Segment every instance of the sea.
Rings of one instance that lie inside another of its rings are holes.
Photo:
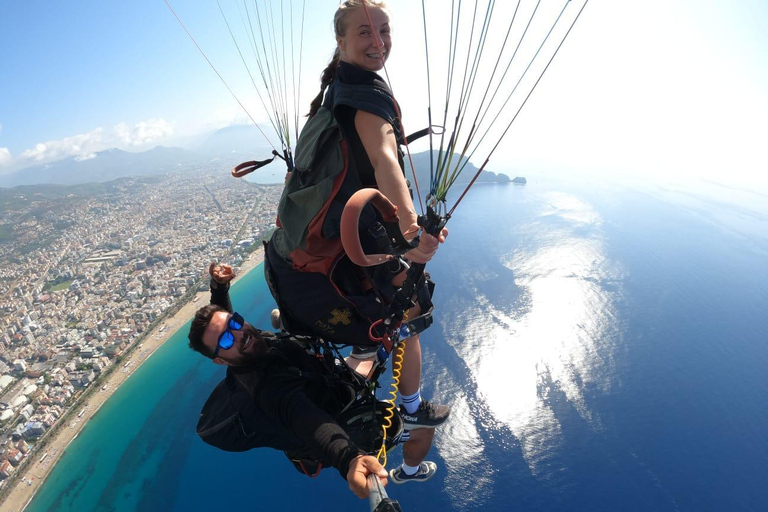
[[[391,484],[386,489],[405,511],[768,511],[768,195],[747,189],[698,180],[660,182],[644,179],[543,172],[529,176],[527,185],[485,184],[474,186],[449,221],[450,237],[427,268],[435,282],[435,323],[423,336],[423,396],[453,407],[449,422],[438,430],[429,459],[438,463],[439,473],[427,483]],[[299,474],[280,452],[266,449],[227,454],[205,445],[194,433],[200,408],[225,371],[187,349],[185,326],[132,375],[72,442],[26,510],[32,511],[136,511],[293,510],[368,511],[368,501],[356,499],[333,468],[313,480]],[[267,328],[273,304],[259,268],[233,286],[234,307],[256,326]],[[397,448],[388,456],[390,469],[402,461]]]

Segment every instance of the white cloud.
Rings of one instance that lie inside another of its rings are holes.
[[[49,141],[36,144],[34,148],[23,151],[19,157],[21,166],[37,163],[42,163],[61,159],[69,157],[79,157],[90,154],[103,148],[105,142],[103,129],[98,128],[90,132],[69,137],[59,140]]]
[[[140,146],[158,141],[173,135],[174,131],[173,126],[168,122],[162,119],[148,119],[150,120],[140,122],[131,127],[125,123],[121,123],[115,126],[114,133],[122,144],[129,146]]]
[[[129,147],[133,148],[158,141],[175,133],[172,124],[162,119],[150,119],[130,126],[126,123],[121,123],[115,126],[112,131],[101,128],[97,128],[89,132],[61,139],[37,143],[34,147],[23,151],[17,158],[13,158],[7,148],[0,148],[0,167],[12,169],[19,169],[33,165],[46,163],[66,158],[73,157],[79,161],[95,158],[97,152],[116,147],[122,148]]]
[[[10,152],[7,148],[0,147],[0,168],[10,165],[12,158]]]
[[[230,106],[228,107],[220,108],[213,111],[205,121],[205,125],[210,128],[218,129],[233,125],[242,124],[248,124],[252,122],[248,115],[238,106]],[[254,105],[246,103],[249,112],[260,112],[262,110]],[[262,119],[258,119],[259,122],[269,121],[266,115]]]

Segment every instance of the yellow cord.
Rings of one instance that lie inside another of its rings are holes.
[[[386,410],[382,427],[383,438],[381,447],[377,455],[377,457],[382,465],[386,467],[387,461],[387,452],[386,448],[387,432],[388,428],[392,426],[392,419],[394,416],[395,402],[398,393],[400,377],[404,355],[405,345],[405,340],[401,340],[399,344],[394,356],[393,363],[391,388],[389,392],[391,398],[387,401],[389,405]]]

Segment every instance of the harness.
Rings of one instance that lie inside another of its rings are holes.
[[[396,104],[388,88],[374,73],[357,71],[363,76],[354,75],[350,77],[355,83],[351,85],[336,79],[328,89],[325,100],[314,116],[307,121],[297,142],[294,160],[278,206],[277,227],[269,243],[276,254],[297,271],[325,274],[341,296],[346,298],[345,286],[336,281],[333,271],[347,249],[342,243],[341,234],[342,218],[349,199],[363,187],[362,169],[355,168],[355,162],[369,161],[361,144],[346,142],[340,118],[349,114],[348,108],[370,112],[390,122],[395,129],[398,142],[409,143],[432,132],[428,127],[405,138],[400,135]],[[391,264],[372,267],[365,265],[356,279],[362,289],[372,288],[381,302],[386,305],[395,298],[397,308],[406,307],[414,293],[421,312],[420,316],[409,319],[407,328],[411,335],[421,332],[431,325],[433,306],[431,300],[434,284],[427,278],[414,280],[407,301],[398,298],[398,291],[391,284],[392,278],[407,268],[396,260]],[[396,218],[381,218],[380,209],[365,205],[355,220],[355,231],[360,228],[366,236],[364,244],[368,249],[391,254],[401,254],[412,247],[400,233]],[[264,264],[267,280],[288,331],[297,334],[311,335],[309,328],[291,318],[279,294],[268,261]],[[386,334],[375,329],[371,334],[371,339],[377,340]]]
[[[352,231],[357,236],[355,244],[344,243],[344,217],[351,201],[363,189],[359,172],[350,172],[354,162],[360,162],[358,145],[348,143],[334,109],[343,106],[370,112],[390,121],[397,133],[399,126],[394,101],[387,87],[355,84],[351,86],[337,80],[329,89],[324,104],[306,124],[297,143],[294,159],[278,207],[277,228],[269,243],[277,256],[290,263],[295,271],[325,274],[340,292],[340,288],[333,281],[333,271],[339,260],[347,255],[363,269],[364,278],[373,288],[386,311],[385,316],[370,327],[369,338],[380,343],[373,372],[364,379],[344,364],[338,346],[314,335],[309,328],[293,318],[278,292],[269,258],[265,258],[265,275],[269,288],[279,307],[283,325],[288,332],[301,338],[328,366],[359,387],[356,400],[347,406],[337,420],[357,445],[367,451],[378,444],[380,456],[402,439],[402,419],[393,402],[380,402],[375,395],[379,378],[391,353],[399,347],[404,348],[400,341],[423,331],[432,324],[434,284],[424,270],[424,265],[409,265],[399,257],[417,245],[419,240],[408,242],[400,231],[395,213],[377,205],[373,206],[365,202],[356,212]],[[350,253],[358,249],[363,254],[362,244],[370,250],[395,256],[391,263],[374,266],[358,263]],[[310,476],[316,475],[321,468],[316,461],[289,454],[290,458],[299,471]],[[247,175],[258,162],[246,162],[232,171],[235,176]],[[428,127],[407,137],[397,136],[399,142],[410,142],[432,132]],[[405,284],[397,289],[391,285],[392,278],[407,269]],[[420,311],[418,316],[408,319],[405,313],[418,303]],[[393,381],[398,382],[399,371],[393,371]],[[360,230],[365,235],[365,243],[360,243]]]
[[[328,383],[333,382],[348,385],[353,391],[352,399],[335,415],[336,423],[341,426],[355,445],[370,455],[376,454],[383,446],[388,451],[400,443],[408,440],[409,436],[404,430],[404,422],[399,413],[391,417],[387,417],[388,403],[377,399],[375,395],[375,386],[371,387],[370,381],[353,371],[345,364],[338,347],[318,337],[295,336],[285,332],[277,333],[278,338],[289,338],[298,342],[313,353],[321,362],[325,372],[302,372],[297,369],[291,368],[301,377],[317,383],[321,381]],[[323,468],[322,461],[290,451],[285,451],[286,455],[299,472],[311,478],[317,477]],[[387,429],[381,428],[387,424]]]
[[[368,454],[375,454],[383,444],[389,449],[408,439],[403,430],[403,421],[399,414],[395,416],[386,436],[382,435],[387,403],[379,400],[369,390],[367,381],[344,364],[336,348],[328,345],[318,338],[295,336],[279,331],[271,344],[275,347],[282,343],[294,343],[290,350],[309,350],[318,362],[316,370],[306,371],[293,366],[281,350],[270,348],[267,354],[268,360],[264,364],[265,373],[227,371],[226,377],[216,387],[204,405],[196,428],[198,436],[206,443],[226,451],[239,452],[266,446],[282,450],[300,472],[311,477],[317,476],[323,468],[322,462],[309,453],[294,450],[298,441],[275,420],[271,419],[255,406],[250,389],[259,385],[257,380],[248,382],[249,378],[261,379],[282,375],[289,375],[306,381],[311,388],[329,397],[336,423],[344,429],[354,444]],[[271,373],[267,371],[273,363],[282,359],[290,364]]]

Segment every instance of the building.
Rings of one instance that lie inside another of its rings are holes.
[[[8,408],[9,409],[6,409],[0,413],[0,425],[1,425],[13,418],[16,414],[15,413],[12,409]]]
[[[15,379],[12,376],[8,375],[4,375],[0,376],[0,392],[1,392],[6,388],[12,383],[13,383]]]
[[[24,439],[32,439],[37,438],[43,435],[45,431],[44,425],[40,422],[31,422],[26,425],[26,427],[22,430],[21,434]]]
[[[24,457],[24,454],[18,449],[15,448],[10,450],[5,454],[9,462],[15,467],[19,465]]]
[[[3,460],[0,464],[0,481],[5,479],[9,477],[13,472],[14,468],[8,460]]]
[[[23,440],[20,440],[16,445],[17,449],[21,451],[24,455],[28,454],[31,448],[31,446]]]

